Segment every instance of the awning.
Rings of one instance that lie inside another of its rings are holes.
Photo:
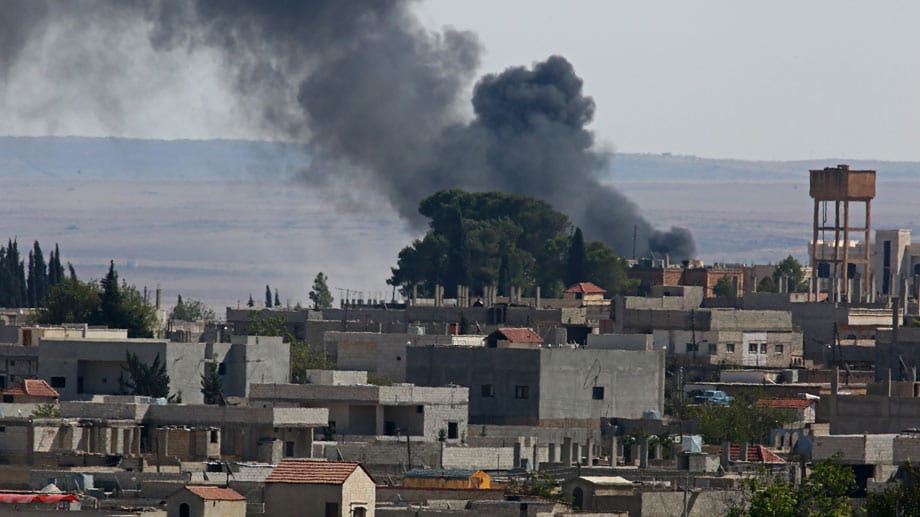
[[[69,494],[31,494],[9,493],[0,493],[0,503],[11,504],[23,504],[38,503],[55,504],[63,502],[75,502],[79,500],[76,496]]]

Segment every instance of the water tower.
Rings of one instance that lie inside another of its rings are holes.
[[[849,280],[857,274],[858,266],[862,265],[863,296],[869,293],[870,257],[871,201],[876,195],[876,170],[851,170],[848,165],[842,164],[820,170],[810,170],[810,195],[814,200],[813,238],[811,251],[812,283],[814,293],[819,295],[819,268],[822,272],[821,276],[831,279],[829,296],[835,300],[847,300],[851,286]],[[850,226],[850,203],[864,203],[865,222],[860,226]],[[851,232],[862,234],[864,239],[863,256],[850,256],[850,242]],[[819,255],[819,234],[824,242],[827,232],[834,232],[833,255],[826,253],[826,246],[821,246]],[[833,225],[829,219],[828,210],[833,202]],[[841,204],[843,212],[841,221]]]

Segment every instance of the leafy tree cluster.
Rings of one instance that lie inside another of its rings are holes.
[[[750,500],[747,510],[737,508],[728,513],[732,517],[846,517],[853,514],[848,495],[855,487],[855,473],[851,468],[840,465],[834,458],[816,463],[800,485],[778,478],[765,482],[755,479],[749,484]],[[882,515],[896,515],[894,512]]]
[[[28,254],[28,267],[25,259],[21,258],[17,240],[9,240],[6,246],[0,246],[0,307],[42,307],[46,305],[50,289],[64,280],[64,272],[60,259],[60,253],[56,244],[46,264],[39,242],[35,241],[33,247]]]
[[[915,517],[920,517],[920,469],[908,461],[898,471],[893,482],[883,491],[868,494],[863,509],[864,513],[870,517],[894,516]]]
[[[291,383],[302,383],[306,381],[306,369],[335,369],[335,360],[323,352],[314,350],[307,344],[295,338],[288,329],[283,315],[259,314],[251,311],[249,320],[248,335],[265,336],[280,336],[290,344]]]
[[[778,292],[783,278],[785,277],[790,292],[803,292],[807,291],[808,286],[802,266],[794,257],[790,255],[779,263],[775,269],[771,277],[765,277],[758,283],[757,290],[760,292]]]
[[[564,503],[568,502],[560,489],[560,486],[556,479],[550,475],[543,472],[537,473],[530,473],[522,479],[512,478],[507,488],[507,492],[512,494],[519,495],[533,496],[545,499]]]
[[[129,337],[152,337],[157,323],[155,308],[151,307],[134,286],[119,282],[118,275],[114,267],[114,262],[110,262],[110,267],[106,277],[99,282],[82,282],[72,275],[51,288],[46,307],[38,317],[39,322],[48,324],[81,323],[127,329]]]
[[[201,301],[192,299],[184,300],[179,294],[176,306],[172,310],[169,316],[171,320],[190,321],[212,320],[216,318],[215,311]]]
[[[547,203],[530,197],[494,192],[471,193],[458,190],[443,190],[421,201],[419,212],[429,220],[429,232],[400,251],[388,283],[398,287],[407,295],[416,284],[422,295],[432,296],[436,284],[444,285],[446,297],[455,296],[459,285],[469,286],[472,292],[481,292],[485,286],[498,285],[499,295],[508,295],[511,287],[522,288],[525,293],[532,293],[538,285],[545,297],[559,297],[566,285],[588,280],[614,293],[624,292],[631,284],[628,278],[626,261],[616,255],[610,247],[599,241],[586,242],[580,229],[573,229],[567,216],[556,211]]]
[[[794,416],[789,410],[757,405],[758,395],[750,393],[739,394],[729,405],[705,404],[685,408],[682,413],[687,419],[696,420],[699,424],[700,433],[706,443],[719,444],[724,442],[764,444],[769,442],[770,431],[791,422]]]

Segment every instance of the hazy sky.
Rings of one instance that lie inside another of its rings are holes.
[[[415,9],[427,26],[452,25],[477,31],[484,45],[483,71],[491,71],[544,58],[558,52],[572,61],[598,105],[594,125],[599,138],[624,152],[662,152],[753,159],[786,159],[834,157],[920,160],[920,32],[915,25],[920,18],[920,2],[787,1],[783,2],[687,1],[628,2],[596,1],[558,2],[527,0],[427,0]]]
[[[512,0],[425,0],[413,8],[424,24],[434,30],[446,25],[478,32],[484,48],[481,73],[496,72],[513,65],[528,65],[557,53],[571,60],[597,105],[594,125],[599,144],[625,152],[673,153],[754,159],[853,158],[920,161],[920,51],[920,2],[804,2],[670,1],[648,2]],[[70,134],[173,138],[234,138],[265,137],[238,123],[242,115],[225,86],[215,77],[212,57],[205,52],[184,57],[188,66],[173,72],[160,64],[169,58],[146,49],[145,34],[137,33],[133,41],[121,41],[110,50],[130,56],[119,86],[129,92],[132,84],[161,85],[123,116],[93,101],[94,86],[68,84],[67,72],[39,66],[6,81],[0,93],[0,134]],[[109,71],[75,49],[73,59],[83,73],[104,79]],[[68,48],[53,32],[26,50],[39,60],[47,44]]]

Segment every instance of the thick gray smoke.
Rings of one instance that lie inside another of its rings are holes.
[[[593,134],[584,128],[593,118],[594,102],[582,93],[582,82],[566,59],[554,56],[530,69],[516,68],[482,78],[474,88],[474,120],[462,122],[461,95],[479,64],[480,47],[474,34],[448,29],[438,33],[423,29],[402,0],[304,0],[254,1],[242,0],[46,2],[42,0],[5,0],[0,11],[0,80],[29,68],[22,57],[24,47],[34,41],[66,42],[70,49],[42,48],[43,55],[65,56],[50,64],[69,68],[72,84],[93,80],[94,102],[109,109],[130,110],[133,100],[144,98],[143,86],[120,79],[118,75],[80,74],[79,69],[114,71],[134,64],[131,56],[111,44],[145,34],[148,54],[180,56],[214,53],[227,83],[253,122],[273,135],[306,140],[314,154],[309,174],[314,181],[368,182],[384,194],[405,219],[418,223],[418,200],[440,189],[499,190],[530,195],[547,200],[581,226],[588,238],[604,240],[625,256],[632,251],[634,227],[638,230],[638,253],[657,251],[682,259],[694,255],[694,244],[687,230],[655,231],[630,200],[598,181],[607,164],[604,155],[593,151]],[[184,72],[182,59],[173,59],[174,70],[157,63],[165,77]],[[67,37],[46,38],[57,30]]]

